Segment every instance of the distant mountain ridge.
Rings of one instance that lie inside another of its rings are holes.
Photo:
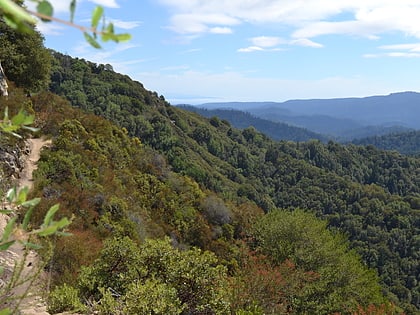
[[[298,100],[291,100],[284,102],[243,102],[209,103],[198,105],[198,107],[213,109],[217,108],[242,110],[261,118],[305,128],[314,132],[329,135],[342,140],[349,140],[369,136],[386,134],[390,132],[400,132],[412,129],[420,129],[420,93],[412,92],[401,92],[383,96],[374,96],[359,98],[318,99]],[[362,130],[369,126],[370,132]],[[372,127],[376,127],[376,131],[372,133]]]
[[[200,114],[200,115],[208,118],[215,117],[226,120],[236,128],[243,129],[247,128],[251,126],[275,140],[302,141],[307,141],[313,139],[317,139],[324,142],[330,139],[329,138],[321,134],[313,132],[304,128],[293,126],[280,122],[274,122],[274,121],[257,117],[247,112],[231,109],[214,109],[214,110],[196,107],[197,106],[182,105],[178,105],[180,108]]]

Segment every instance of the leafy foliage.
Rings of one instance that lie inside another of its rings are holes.
[[[62,20],[54,17],[54,6],[47,0],[29,0],[37,3],[36,11],[31,11],[24,7],[22,0],[0,0],[0,16],[9,28],[13,29],[23,34],[33,34],[33,27],[36,22],[35,16],[45,22],[55,21],[79,29],[83,34],[86,41],[95,48],[102,48],[98,40],[98,36],[102,42],[112,41],[117,42],[128,41],[132,36],[127,33],[123,33],[119,34],[115,33],[113,22],[106,22],[104,16],[104,10],[102,6],[96,6],[92,12],[91,23],[89,27],[73,23],[76,9],[77,0],[72,0],[69,5],[70,17],[70,21]]]
[[[51,60],[50,52],[43,46],[43,36],[38,32],[33,30],[29,33],[22,33],[10,28],[4,20],[0,20],[0,59],[6,75],[8,79],[14,82],[17,86],[25,88],[28,91],[38,91],[48,86],[50,78]]]
[[[149,240],[138,246],[128,238],[120,238],[107,241],[99,257],[93,265],[82,269],[79,279],[78,286],[84,297],[89,297],[100,304],[105,289],[114,292],[117,299],[116,309],[123,309],[125,314],[200,314],[227,314],[229,305],[226,299],[228,295],[225,268],[217,263],[217,258],[211,252],[203,252],[196,248],[185,251],[181,251],[173,248],[168,239],[160,240]]]
[[[418,286],[416,275],[417,248],[419,196],[419,159],[376,149],[370,146],[341,145],[333,142],[326,144],[316,141],[301,142],[273,141],[253,128],[235,129],[226,120],[207,119],[171,106],[155,93],[145,90],[141,84],[113,71],[110,66],[94,64],[54,53],[55,60],[51,89],[69,99],[73,105],[112,120],[130,136],[140,138],[145,152],[151,147],[161,153],[148,155],[151,159],[146,163],[144,153],[134,155],[143,157],[143,162],[130,162],[124,165],[150,164],[149,174],[158,179],[139,180],[137,186],[147,198],[140,199],[154,202],[153,206],[140,207],[148,210],[150,222],[158,222],[161,232],[174,234],[181,242],[213,250],[233,268],[236,259],[234,247],[229,245],[229,230],[231,225],[235,237],[249,233],[241,224],[247,224],[243,212],[253,208],[248,205],[253,202],[266,211],[277,207],[291,210],[297,208],[308,210],[327,220],[329,226],[338,228],[350,237],[350,244],[369,266],[378,270],[379,277],[387,296],[405,309],[407,313],[415,313],[419,305]],[[232,211],[225,212],[222,207],[199,209],[204,197],[190,199],[179,186],[169,167],[172,171],[192,179],[200,185],[201,195],[206,189],[215,192]],[[226,219],[232,212],[232,221],[224,225],[212,216],[218,208]],[[84,143],[94,143],[82,137],[83,140],[67,141],[66,153],[79,141],[79,148],[87,147]],[[124,187],[113,191],[127,189],[130,180],[124,179]],[[127,201],[128,207],[137,207],[138,202]],[[131,154],[124,154],[120,159],[130,158]],[[175,188],[176,194],[168,193]],[[97,174],[107,173],[102,169]],[[86,119],[81,125],[89,124]]]
[[[371,303],[378,305],[384,302],[382,297],[380,288],[377,284],[376,275],[359,261],[359,257],[353,252],[349,250],[348,245],[341,235],[332,233],[326,229],[326,222],[319,221],[312,215],[299,210],[291,212],[285,211],[272,211],[256,223],[255,230],[255,239],[257,246],[276,266],[288,260],[296,264],[296,268],[308,272],[313,272],[315,276],[311,284],[306,286],[302,289],[298,299],[294,300],[290,307],[298,314],[329,314],[342,311],[356,309],[357,305],[367,306]]]
[[[378,148],[385,150],[395,150],[403,154],[420,156],[420,131],[418,130],[416,131],[412,131],[401,133],[393,133],[388,135],[367,137],[368,138],[358,139],[353,141],[354,144],[363,145],[372,145]]]

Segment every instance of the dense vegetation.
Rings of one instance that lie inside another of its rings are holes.
[[[99,65],[53,52],[50,92],[42,92],[27,99],[21,89],[12,89],[8,102],[11,111],[17,111],[23,102],[27,111],[35,111],[40,132],[53,138],[52,148],[43,151],[35,177],[34,195],[43,197],[40,209],[34,215],[34,222],[39,224],[50,205],[60,202],[60,216],[73,217],[70,237],[57,239],[55,256],[49,262],[55,288],[51,295],[50,310],[57,312],[70,309],[97,311],[103,314],[143,313],[166,314],[390,314],[404,312],[415,315],[420,306],[418,267],[420,192],[420,159],[369,147],[314,141],[305,142],[273,141],[252,127],[239,130],[215,116],[208,119],[172,106],[156,93],[145,90],[141,84],[113,71],[111,65]]]
[[[8,79],[14,82],[17,86],[25,88],[27,92],[36,91],[47,87],[50,77],[51,57],[48,51],[43,45],[43,38],[37,33],[19,33],[12,29],[2,20],[0,20],[0,61],[4,69],[6,75]]]
[[[385,150],[395,150],[403,154],[420,156],[420,130],[416,130],[418,131],[414,131],[399,133],[392,133],[388,135],[368,137],[369,138],[358,139],[353,141],[354,144],[365,145],[372,145],[378,148]]]
[[[327,137],[305,129],[289,125],[285,123],[277,122],[272,121],[256,117],[253,115],[244,111],[224,109],[212,109],[214,110],[193,106],[183,105],[179,105],[180,108],[194,112],[208,118],[217,117],[223,120],[226,120],[235,127],[239,129],[244,129],[250,126],[254,126],[257,130],[275,140],[306,141],[313,139],[317,139],[323,141],[328,141]]]
[[[300,208],[316,213],[320,217],[328,219],[329,225],[347,233],[353,247],[369,266],[377,269],[384,289],[388,297],[404,306],[408,312],[414,312],[419,305],[417,270],[418,260],[419,180],[420,160],[395,153],[378,150],[373,147],[345,146],[332,142],[325,145],[318,141],[299,143],[283,141],[277,142],[271,140],[251,127],[241,131],[234,128],[228,123],[217,118],[204,119],[196,115],[171,106],[155,93],[148,92],[139,84],[105,66],[91,63],[55,53],[56,62],[52,78],[51,90],[68,98],[76,106],[108,118],[127,130],[129,135],[139,137],[144,144],[153,148],[165,156],[173,171],[193,178],[204,189],[210,189],[232,203],[251,200],[267,212],[275,208],[291,209]]]
[[[88,299],[95,309],[105,313],[137,313],[152,307],[157,307],[156,314],[223,314],[249,311],[253,314],[345,313],[364,307],[387,305],[381,293],[375,273],[366,269],[339,234],[329,232],[323,222],[304,212],[289,217],[286,212],[277,221],[288,220],[277,229],[283,236],[289,233],[280,229],[296,222],[296,233],[282,240],[293,244],[294,250],[281,257],[267,252],[263,239],[270,235],[278,235],[265,223],[262,211],[247,199],[224,200],[210,191],[203,189],[189,177],[172,172],[162,156],[142,144],[138,138],[130,138],[124,131],[105,120],[70,108],[63,100],[47,92],[32,97],[33,107],[40,117],[38,124],[44,132],[54,137],[54,146],[42,155],[37,172],[34,194],[44,196],[41,207],[45,209],[58,201],[61,205],[61,216],[74,216],[71,231],[73,236],[56,240],[56,254],[49,264],[57,288],[52,294],[51,311],[61,311],[68,308],[86,309],[77,299]],[[308,256],[308,249],[314,256],[314,260],[302,260],[300,255]],[[172,240],[152,241],[147,238],[160,238],[169,235]],[[34,219],[42,220],[44,212],[39,210]],[[312,249],[306,247],[308,239],[315,243]],[[148,297],[139,304],[138,295]],[[162,304],[155,306],[158,299]]]

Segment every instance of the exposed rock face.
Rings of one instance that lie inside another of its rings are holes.
[[[1,65],[1,62],[0,64],[0,95],[4,96],[8,96],[8,86],[5,74]]]
[[[15,177],[15,178],[19,177],[19,173],[23,170],[27,156],[30,152],[30,145],[26,142],[22,145],[17,144],[12,146],[6,145],[0,146],[0,164],[3,170],[5,177]]]

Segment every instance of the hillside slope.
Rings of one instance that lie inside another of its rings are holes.
[[[252,128],[238,130],[225,121],[216,118],[208,119],[169,105],[163,97],[146,90],[140,83],[132,81],[126,76],[116,73],[109,68],[55,53],[55,62],[51,86],[52,91],[64,96],[75,106],[112,120],[131,135],[139,138],[145,145],[161,153],[166,159],[156,158],[153,164],[160,165],[167,160],[172,170],[181,175],[186,175],[198,182],[202,190],[210,190],[220,195],[226,202],[236,204],[252,201],[267,211],[277,207],[291,210],[299,208],[315,213],[320,217],[327,219],[331,227],[338,228],[349,236],[353,248],[360,253],[367,264],[378,271],[384,289],[390,299],[396,302],[410,314],[415,314],[420,306],[419,285],[416,281],[417,250],[418,246],[415,235],[419,235],[418,218],[420,206],[420,160],[400,155],[394,152],[381,151],[371,147],[345,146],[332,142],[325,145],[316,140],[302,143],[272,141]],[[200,245],[205,247],[206,242],[201,238]]]
[[[315,139],[323,141],[328,141],[327,137],[311,131],[293,126],[287,124],[259,118],[254,116],[249,113],[237,110],[217,109],[207,109],[194,106],[178,105],[180,108],[197,113],[207,118],[216,117],[226,120],[235,127],[239,129],[244,129],[251,126],[256,128],[260,132],[265,134],[275,140],[304,141]]]
[[[420,156],[420,130],[408,132],[398,133],[393,133],[388,135],[378,136],[374,136],[366,138],[358,139],[353,141],[354,144],[363,145],[373,145],[381,149],[388,150],[395,150],[403,154],[414,155]]]

